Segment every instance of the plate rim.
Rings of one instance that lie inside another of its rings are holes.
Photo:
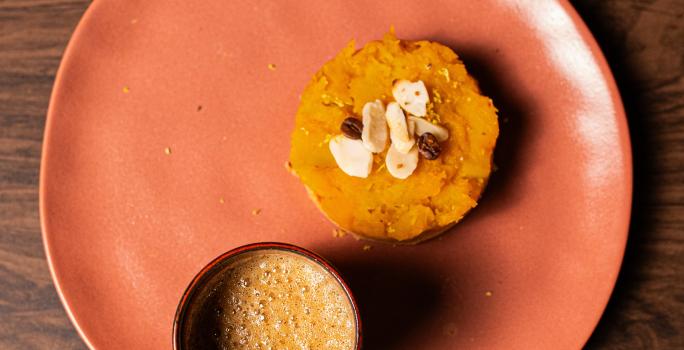
[[[615,288],[618,278],[622,272],[624,262],[626,247],[631,229],[632,214],[633,210],[634,182],[633,150],[628,119],[621,94],[611,67],[604,53],[594,35],[575,7],[567,0],[557,0],[571,18],[580,35],[588,46],[608,86],[615,109],[614,114],[618,128],[623,127],[624,133],[618,133],[618,138],[621,143],[620,147],[624,157],[624,175],[627,199],[626,221],[623,225],[625,229],[620,241],[620,251],[619,262],[615,266],[610,284],[610,289],[602,303],[602,309],[594,321],[591,329],[584,337],[581,348],[584,348],[596,329],[600,321],[603,317],[606,309],[615,292]]]
[[[61,283],[57,273],[57,268],[52,257],[48,226],[46,220],[48,210],[46,204],[46,171],[47,157],[52,126],[56,117],[54,117],[57,103],[55,102],[63,87],[64,71],[75,51],[75,45],[84,30],[85,23],[89,21],[95,11],[93,10],[96,6],[100,5],[101,1],[96,1],[89,4],[78,22],[69,38],[64,50],[55,76],[47,110],[46,115],[41,150],[41,156],[39,174],[39,218],[41,230],[41,237],[46,258],[51,278],[64,310],[73,326],[82,340],[90,350],[96,348],[79,324],[69,303],[63,292]]]
[[[628,205],[626,212],[625,232],[619,237],[620,250],[619,261],[614,268],[610,291],[601,303],[602,307],[587,334],[583,335],[582,340],[583,347],[587,343],[605,312],[606,308],[614,293],[617,280],[622,271],[626,246],[631,228],[631,220],[633,208],[633,152],[629,124],[620,91],[610,66],[599,44],[587,25],[569,0],[551,0],[562,6],[565,13],[570,17],[582,40],[586,44],[602,74],[602,78],[607,84],[611,99],[614,105],[614,116],[617,128],[625,132],[618,132],[618,146],[624,158],[624,164],[623,175]],[[65,67],[69,65],[76,48],[77,43],[85,30],[86,23],[91,21],[98,6],[102,6],[103,1],[90,2],[74,29],[65,47],[55,76],[47,110],[41,148],[38,190],[39,210],[39,218],[43,248],[52,281],[61,303],[71,323],[88,348],[92,349],[96,348],[77,320],[76,316],[63,292],[62,287],[51,251],[50,237],[55,237],[50,234],[46,220],[48,209],[46,205],[46,167],[50,136],[55,117],[57,107],[56,98],[62,93]]]

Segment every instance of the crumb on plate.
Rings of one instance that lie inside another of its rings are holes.
[[[458,331],[456,323],[450,322],[443,326],[443,335],[451,337],[457,334]]]
[[[332,231],[332,233],[333,237],[338,238],[344,237],[346,236],[346,232],[338,228],[334,228]]]

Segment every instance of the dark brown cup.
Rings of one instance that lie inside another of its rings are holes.
[[[319,265],[336,280],[345,292],[354,314],[356,341],[355,350],[361,350],[362,338],[360,315],[357,304],[350,289],[336,269],[330,263],[320,256],[306,249],[286,243],[268,242],[262,242],[245,245],[226,252],[209,263],[195,276],[183,294],[178,306],[174,319],[173,330],[173,349],[178,350],[190,350],[183,343],[186,325],[190,322],[199,320],[187,320],[187,315],[194,313],[190,311],[195,307],[202,307],[204,300],[195,300],[199,291],[204,290],[214,277],[221,273],[226,265],[233,261],[243,254],[263,250],[279,250],[297,254]]]

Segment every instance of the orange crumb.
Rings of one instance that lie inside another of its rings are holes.
[[[340,238],[346,236],[346,232],[338,228],[336,228],[332,230],[332,233],[333,237],[338,238]]]
[[[451,337],[451,336],[455,336],[458,332],[457,325],[454,323],[451,322],[444,325],[442,331],[443,331],[443,335]]]

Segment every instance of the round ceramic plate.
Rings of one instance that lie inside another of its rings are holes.
[[[625,115],[609,69],[590,33],[567,2],[547,0],[410,1],[388,7],[381,1],[131,1],[95,0],[70,41],[58,74],[48,114],[41,175],[41,213],[47,254],[57,288],[76,327],[89,346],[100,349],[168,349],[171,345],[173,316],[182,293],[196,272],[214,257],[237,246],[256,241],[283,241],[309,248],[332,260],[348,279],[361,307],[366,345],[368,349],[579,349],[591,334],[609,298],[621,261],[627,234],[631,196],[631,158]],[[501,134],[495,158],[498,168],[478,208],[451,231],[426,243],[410,247],[379,244],[333,237],[333,228],[310,202],[301,184],[285,170],[298,96],[314,72],[354,37],[359,45],[382,36],[393,24],[400,39],[433,39],[454,48],[500,110]]]

